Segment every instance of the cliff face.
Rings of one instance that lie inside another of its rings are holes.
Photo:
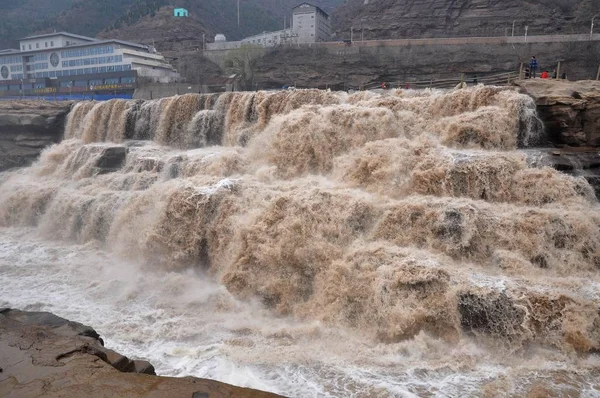
[[[600,10],[600,4],[592,3],[587,0],[432,0],[425,1],[405,0],[348,0],[345,4],[339,7],[334,14],[334,25],[339,37],[349,38],[350,27],[354,27],[354,39],[358,41],[364,27],[364,37],[369,39],[470,36],[498,36],[511,35],[513,21],[515,21],[515,35],[524,35],[525,26],[529,26],[529,34],[535,34],[589,32],[590,20],[593,15],[588,13]]]
[[[560,81],[547,81],[536,79],[523,81],[518,83],[524,92],[533,97],[537,105],[538,112],[545,124],[548,138],[552,144],[582,147],[600,147],[600,81],[580,81],[576,82]]]
[[[54,143],[59,142],[62,136],[65,120],[71,106],[71,102],[9,101],[0,101],[0,171],[28,165],[36,159],[44,148]]]
[[[495,74],[510,71],[517,73],[521,62],[526,62],[532,54],[537,54],[541,68],[551,71],[562,60],[561,70],[567,73],[570,79],[586,79],[595,78],[598,67],[597,55],[600,50],[600,42],[585,42],[575,43],[522,43],[513,45],[509,44],[480,44],[474,43],[449,45],[437,44],[397,46],[374,46],[370,47],[352,46],[341,46],[336,49],[315,48],[309,49],[273,49],[257,60],[255,78],[262,88],[278,88],[285,84],[300,87],[316,87],[323,88],[327,85],[333,89],[356,88],[365,85],[377,85],[383,82],[402,84],[433,79],[460,79],[462,73],[470,81],[475,74],[482,77],[488,74]]]
[[[159,397],[187,398],[194,397],[227,398],[231,397],[248,398],[277,398],[274,394],[236,387],[209,380],[193,378],[171,378],[154,376],[154,368],[148,362],[132,360],[104,347],[100,336],[90,327],[66,320],[49,313],[36,313],[0,308],[0,392],[0,396],[20,398],[39,397],[122,397],[127,398],[148,397]]]

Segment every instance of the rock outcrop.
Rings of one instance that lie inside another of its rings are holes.
[[[229,397],[250,398],[270,398],[278,395],[236,387],[209,380],[193,378],[171,378],[155,376],[153,366],[146,361],[132,360],[104,347],[99,334],[91,328],[76,322],[72,322],[49,313],[35,312],[25,312],[9,309],[0,309],[0,396],[20,398],[37,397],[113,397],[162,397],[185,398],[200,397],[221,398]]]
[[[71,102],[18,101],[1,101],[0,106],[0,171],[16,167],[27,166],[37,158],[42,150],[49,145],[61,141],[66,117],[71,107]]]
[[[595,189],[596,195],[600,199],[600,103],[600,81],[576,81],[531,79],[516,82],[523,92],[531,96],[536,101],[538,113],[545,126],[545,133],[540,144],[551,148],[543,148],[529,151],[529,162],[536,166],[550,166],[565,173],[586,178]]]
[[[580,147],[595,147],[600,146],[600,81],[580,81],[574,82],[559,80],[550,80],[532,79],[522,81],[517,83],[525,93],[533,97],[537,103],[538,112],[546,127],[547,137],[550,142],[557,145],[566,145]]]

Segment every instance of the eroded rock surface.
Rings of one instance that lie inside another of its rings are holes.
[[[517,84],[523,89],[523,91],[535,99],[539,114],[545,124],[548,139],[552,144],[582,147],[595,147],[600,146],[600,81],[580,81],[574,82],[559,80],[549,80],[533,79],[521,81]]]
[[[212,398],[246,397],[267,398],[278,396],[270,393],[236,387],[209,380],[193,378],[172,378],[155,376],[153,366],[146,361],[132,360],[104,347],[102,339],[92,328],[48,313],[36,312],[25,312],[9,309],[0,309],[0,396],[20,398],[37,397],[157,397],[179,397],[208,396]]]
[[[59,142],[62,136],[66,117],[71,107],[71,102],[21,101],[0,101],[0,171],[16,167],[26,166],[33,162],[44,148],[54,143]]]

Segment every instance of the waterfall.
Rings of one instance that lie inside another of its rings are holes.
[[[515,353],[534,346],[565,353],[586,354],[600,350],[600,294],[589,294],[579,281],[600,282],[600,214],[594,191],[584,179],[532,164],[519,148],[534,143],[543,131],[531,99],[512,89],[480,86],[456,91],[427,90],[420,92],[392,90],[384,94],[324,92],[316,90],[188,95],[149,101],[82,102],[74,107],[69,116],[63,142],[45,150],[37,163],[0,179],[0,227],[31,226],[47,237],[84,243],[100,242],[107,251],[168,271],[202,270],[240,300],[256,300],[273,314],[359,332],[369,344],[396,344],[427,335],[451,345],[473,340],[480,346]]]

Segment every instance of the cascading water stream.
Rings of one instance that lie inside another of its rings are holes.
[[[473,395],[482,396],[543,394],[547,385],[567,395],[571,390],[593,394],[600,367],[596,352],[600,349],[600,213],[593,190],[585,180],[534,164],[517,147],[536,142],[542,130],[532,99],[507,88],[480,87],[454,91],[391,91],[383,95],[364,92],[350,95],[312,90],[177,96],[153,101],[118,101],[79,103],[70,112],[63,142],[46,150],[32,167],[7,173],[0,179],[0,226],[8,243],[0,247],[0,263],[16,277],[21,268],[11,268],[3,258],[14,258],[22,231],[34,231],[44,239],[63,240],[80,249],[64,267],[90,269],[84,259],[90,252],[123,265],[101,265],[104,272],[127,275],[117,281],[93,281],[91,292],[60,292],[61,297],[84,296],[84,301],[117,288],[116,297],[131,297],[132,313],[117,299],[102,298],[100,306],[107,316],[126,313],[134,319],[121,326],[95,318],[118,346],[137,328],[148,342],[132,344],[134,353],[151,358],[164,374],[208,376],[294,396],[417,396]],[[8,304],[35,305],[27,300],[6,299]],[[64,243],[56,243],[59,252],[68,251]],[[51,245],[37,239],[30,245]],[[10,286],[0,292],[11,298]],[[536,376],[546,371],[550,380]]]

